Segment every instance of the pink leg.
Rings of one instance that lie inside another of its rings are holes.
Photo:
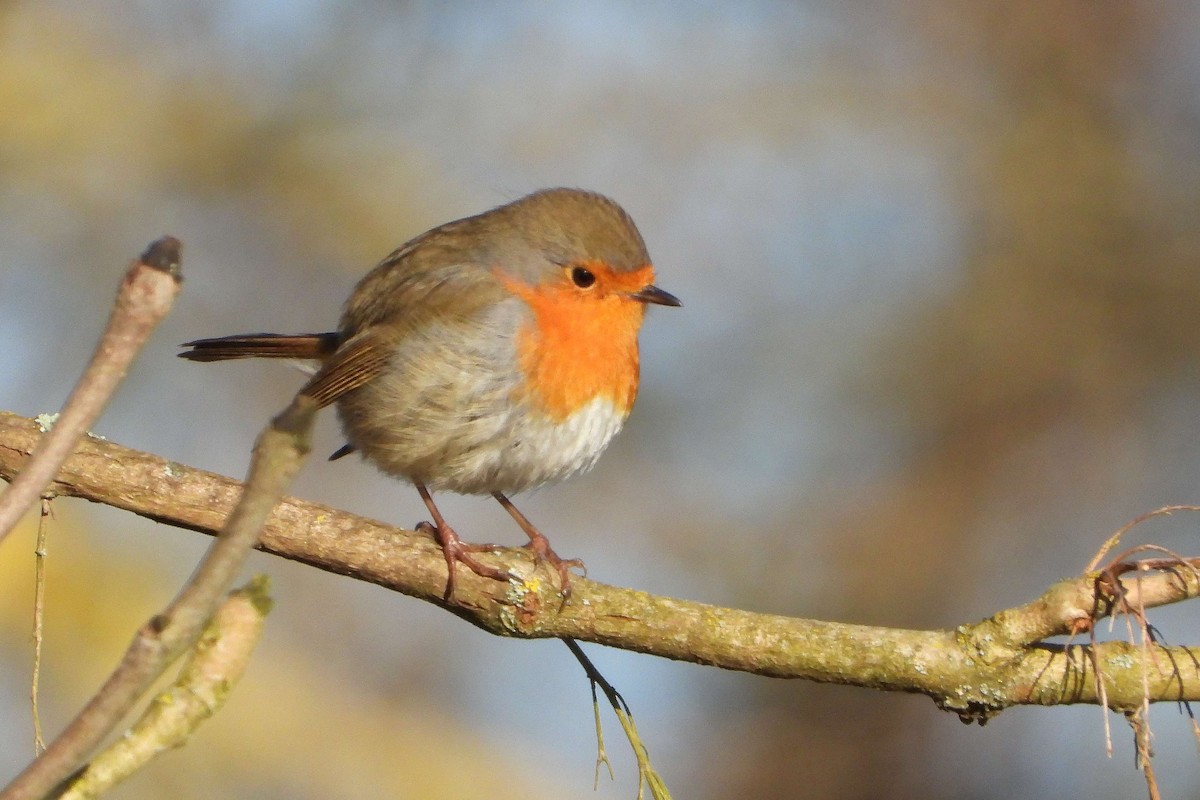
[[[556,568],[560,576],[562,594],[564,601],[570,594],[570,566],[585,569],[582,561],[578,559],[563,559],[557,555],[550,545],[548,540],[515,506],[502,492],[492,492],[495,498],[513,518],[530,539],[528,546],[538,562],[547,562]]]
[[[417,530],[430,529],[441,545],[448,568],[448,578],[444,596],[445,601],[450,602],[456,585],[456,562],[462,562],[478,575],[504,582],[509,581],[512,576],[505,570],[485,565],[469,554],[473,552],[487,552],[497,550],[497,545],[474,545],[463,542],[455,531],[448,525],[435,504],[430,493],[423,483],[414,481],[415,486],[434,520],[433,524],[426,522],[417,524]]]

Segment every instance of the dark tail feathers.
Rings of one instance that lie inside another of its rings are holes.
[[[184,343],[183,347],[192,348],[178,354],[181,358],[203,362],[255,357],[305,359],[325,359],[335,351],[340,343],[340,336],[335,332],[309,334],[275,334],[261,333],[229,336],[196,340]]]

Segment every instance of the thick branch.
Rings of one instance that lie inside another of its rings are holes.
[[[277,507],[260,541],[259,549],[373,583],[434,603],[495,634],[522,637],[568,637],[650,654],[760,674],[926,694],[967,718],[980,718],[1013,704],[1099,703],[1092,663],[1082,647],[1043,644],[1045,638],[1078,630],[1080,621],[1093,618],[1094,576],[1059,582],[1037,601],[954,631],[901,630],[766,615],[661,597],[575,578],[570,602],[560,609],[552,574],[536,572],[525,550],[515,548],[481,556],[526,578],[520,584],[503,585],[461,570],[455,605],[442,603],[446,574],[442,552],[429,537],[316,504],[288,498]],[[209,533],[219,529],[241,486],[238,482],[103,441],[85,439],[50,488],[58,493],[110,504],[169,524]],[[1134,708],[1143,700],[1143,669],[1154,700],[1200,700],[1200,659],[1189,648],[1152,646],[1146,650],[1120,642],[1105,642],[1097,650],[1110,706]],[[1193,569],[1124,578],[1127,589],[1149,607],[1196,597],[1200,591]],[[30,420],[0,412],[0,478],[17,470],[39,435]]]

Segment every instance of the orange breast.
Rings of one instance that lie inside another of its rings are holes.
[[[553,419],[562,420],[597,397],[608,398],[623,415],[628,413],[636,398],[639,370],[637,338],[644,314],[644,304],[616,293],[583,294],[570,285],[530,286],[505,278],[508,288],[527,302],[533,312],[533,321],[518,332],[517,343],[519,363],[528,380],[527,396]],[[639,271],[620,276],[632,286],[646,285],[650,279]],[[653,269],[647,265],[643,270],[649,274]]]

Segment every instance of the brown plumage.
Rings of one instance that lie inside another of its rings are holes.
[[[336,404],[349,446],[386,472],[414,482],[433,516],[450,570],[446,597],[454,590],[454,561],[462,561],[481,575],[504,580],[509,575],[480,563],[439,515],[428,489],[494,495],[528,534],[535,554],[558,567],[565,593],[570,587],[566,564],[504,496],[564,478],[591,467],[624,422],[636,397],[639,371],[637,337],[646,304],[679,305],[677,299],[652,285],[654,272],[641,237],[629,216],[614,202],[600,195],[567,188],[539,192],[482,214],[442,225],[402,245],[362,279],[346,303],[337,332],[294,335],[258,334],[195,340],[181,356],[198,362],[248,357],[300,358],[318,360],[320,367],[301,391],[325,405]]]

